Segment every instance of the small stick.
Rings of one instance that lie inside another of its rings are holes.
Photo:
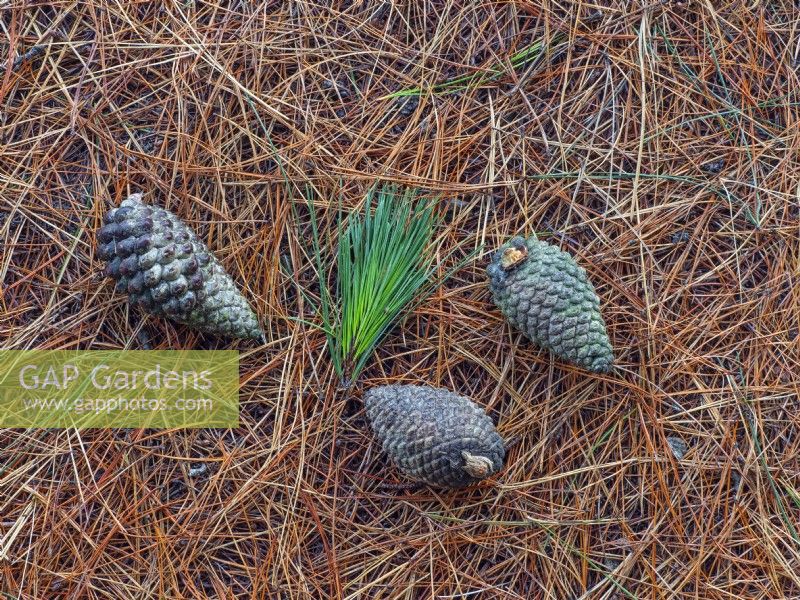
[[[45,52],[46,45],[42,44],[38,44],[33,46],[23,54],[15,58],[11,66],[11,71],[13,72],[20,68],[22,65],[28,63]]]
[[[23,65],[43,54],[48,45],[49,40],[54,37],[59,39],[63,39],[63,35],[56,29],[75,5],[73,5],[70,9],[63,11],[60,15],[41,36],[38,42],[24,53],[13,60],[10,71],[14,72]],[[6,67],[1,67],[0,73],[5,73]]]

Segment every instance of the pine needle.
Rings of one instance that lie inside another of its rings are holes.
[[[497,80],[510,71],[505,65],[498,63],[488,69],[469,74],[461,75],[435,84],[429,88],[421,87],[414,87],[405,89],[386,95],[381,99],[419,96],[427,92],[433,94],[448,94],[476,88]],[[510,56],[508,61],[512,70],[517,70],[538,58],[547,50],[551,50],[565,40],[565,35],[556,32],[549,45],[542,38]]]

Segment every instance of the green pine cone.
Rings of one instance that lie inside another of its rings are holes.
[[[98,257],[107,262],[105,274],[117,281],[116,290],[127,293],[131,304],[140,306],[149,313],[166,317],[204,332],[234,338],[263,339],[264,334],[254,313],[222,266],[188,226],[172,213],[164,209],[147,206],[141,202],[141,194],[133,194],[123,201],[119,207],[108,212],[98,233]]]
[[[471,485],[495,473],[502,467],[505,454],[504,445],[491,420],[482,409],[468,398],[443,389],[412,385],[387,385],[368,390],[365,396],[365,405],[368,419],[383,448],[402,472],[413,478],[433,485],[455,488]]]
[[[532,341],[560,357],[594,372],[609,372],[613,363],[612,348],[600,310],[599,299],[585,272],[569,254],[533,237],[527,239],[517,236],[498,250],[487,269],[494,301],[512,325],[524,332]]]

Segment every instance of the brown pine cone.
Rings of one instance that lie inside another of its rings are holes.
[[[204,332],[235,338],[263,339],[264,334],[254,313],[222,266],[188,226],[172,213],[162,208],[148,206],[142,203],[140,194],[133,194],[121,203],[120,207],[109,211],[98,234],[97,256],[108,263],[104,273],[117,281],[117,291],[128,293],[130,304],[140,306],[149,313],[166,317]]]
[[[443,389],[411,385],[388,385],[370,389],[365,395],[366,412],[372,427],[384,450],[403,473],[415,479],[434,485],[457,488],[473,484],[495,473],[502,467],[505,454],[504,445],[491,420],[482,409],[468,398]]]

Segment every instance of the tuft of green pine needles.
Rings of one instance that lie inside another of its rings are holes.
[[[323,256],[316,216],[312,206],[311,216],[314,250],[321,286],[319,313],[327,337],[333,365],[346,388],[358,377],[369,358],[388,330],[406,312],[430,295],[453,271],[437,277],[438,269],[434,260],[434,240],[442,219],[433,202],[418,198],[417,192],[408,188],[402,193],[395,185],[369,189],[363,213],[353,212],[345,221],[340,214],[337,230],[338,248],[335,259],[336,285],[330,287],[328,274],[334,265]]]

